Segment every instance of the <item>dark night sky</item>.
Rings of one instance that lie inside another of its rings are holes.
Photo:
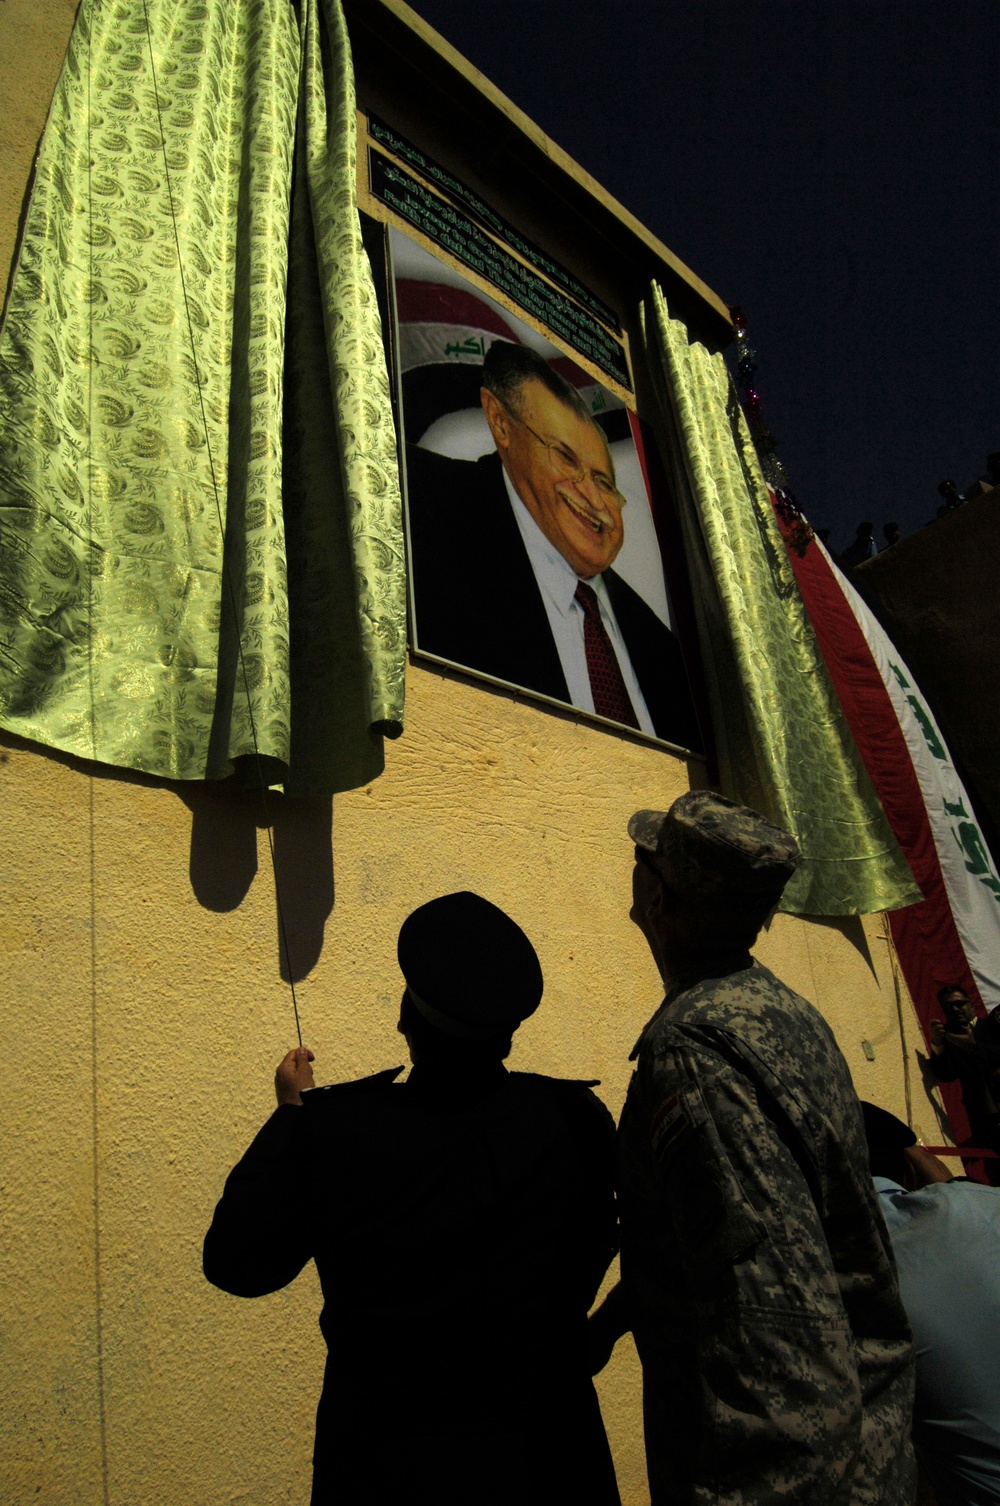
[[[907,533],[934,516],[938,481],[949,476],[962,488],[983,471],[986,453],[1000,448],[997,402],[1000,328],[1000,13],[997,0],[517,0],[483,7],[470,0],[411,0],[418,12],[672,249],[728,303],[742,305],[758,360],[758,392],[792,488],[814,525],[832,527],[834,548],[847,545],[860,518],[897,519]]]

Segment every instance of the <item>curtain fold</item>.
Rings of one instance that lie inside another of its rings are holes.
[[[381,734],[396,736],[402,730],[406,634],[402,509],[393,418],[378,309],[356,208],[356,106],[348,36],[339,0],[301,0],[301,76],[291,226],[286,364],[284,481],[291,610],[293,766],[285,790],[346,789],[367,782],[383,769]]]
[[[654,284],[641,313],[646,352],[664,418],[684,467],[676,486],[699,623],[722,789],[793,831],[804,861],[786,889],[781,908],[795,912],[828,915],[871,913],[914,903],[921,898],[850,735],[792,573],[740,404],[721,356],[692,341],[684,323],[671,317],[661,290]]]
[[[315,0],[304,3],[301,28],[290,0],[215,0],[194,6],[163,0],[83,0],[43,137],[0,347],[0,724],[28,738],[89,758],[176,779],[223,777],[243,763],[247,777],[316,793],[367,781],[382,769],[381,734],[402,724],[405,606],[398,479],[383,350],[356,210],[353,75],[338,0],[323,0],[329,45],[320,48]],[[285,348],[302,310],[287,307],[309,244],[326,248],[314,296],[321,338],[308,348],[327,406],[313,401],[298,428],[285,386],[309,382],[302,352]],[[302,499],[287,477],[301,473],[309,425],[322,431],[334,478]],[[323,660],[302,645],[317,614],[325,632],[332,618],[346,644]],[[321,512],[328,546],[300,569],[310,510]],[[308,197],[292,205],[297,153],[314,160]],[[318,121],[316,99],[336,102]]]

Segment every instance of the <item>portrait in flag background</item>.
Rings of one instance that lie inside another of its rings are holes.
[[[396,346],[405,447],[405,477],[412,633],[414,652],[685,750],[703,751],[681,647],[676,634],[634,416],[621,396],[567,356],[563,348],[480,289],[457,268],[393,229],[390,235],[396,318]]]

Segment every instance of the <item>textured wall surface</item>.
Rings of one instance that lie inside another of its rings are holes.
[[[5,1500],[49,1506],[214,1506],[307,1501],[312,1415],[323,1366],[316,1283],[310,1269],[289,1290],[249,1304],[213,1291],[200,1276],[200,1241],[227,1171],[270,1110],[273,1065],[295,1038],[290,991],[282,980],[272,877],[258,801],[211,787],[171,787],[88,774],[25,745],[1,750],[3,876],[4,1241],[0,1269],[6,1311],[0,1371]],[[631,854],[623,824],[636,805],[666,803],[688,785],[688,768],[670,756],[422,669],[411,670],[408,735],[392,748],[387,775],[365,791],[324,802],[270,805],[295,969],[304,1036],[316,1051],[319,1080],[338,1080],[400,1062],[394,934],[407,910],[429,894],[472,885],[511,911],[535,939],[549,979],[542,1007],[517,1036],[511,1065],[569,1076],[601,1076],[606,1102],[617,1113],[628,1081],[627,1051],[658,998],[658,980],[639,933],[626,920]],[[759,955],[818,1004],[835,1027],[862,1093],[904,1111],[898,1010],[880,922],[824,924],[777,916]],[[600,1383],[627,1506],[645,1501],[637,1362],[626,1340]]]
[[[312,1416],[323,1371],[316,1282],[310,1267],[289,1290],[249,1304],[214,1291],[200,1276],[200,1243],[226,1173],[271,1108],[273,1065],[296,1038],[289,986],[282,978],[272,874],[260,801],[210,786],[168,786],[93,770],[0,736],[0,824],[3,1107],[0,1374],[0,1498],[11,1506],[271,1506],[308,1501]],[[628,1081],[627,1051],[658,1000],[658,980],[639,933],[627,922],[631,852],[623,825],[637,805],[665,805],[701,772],[664,752],[417,666],[410,671],[407,735],[388,749],[388,773],[370,788],[328,801],[269,804],[305,1040],[316,1050],[319,1081],[344,1079],[400,1062],[395,934],[406,912],[431,894],[472,886],[510,910],[534,938],[548,976],[544,1004],[518,1035],[511,1065],[555,1074],[601,1077],[606,1102],[617,1113]],[[881,919],[831,924],[777,916],[758,953],[821,1008],[836,1030],[861,1092],[900,1113],[906,1108],[900,1017],[916,1039],[909,1000],[898,1003]],[[65,0],[6,0],[0,7],[0,255],[12,250],[20,201],[73,11]],[[646,1502],[636,1358],[625,1340],[599,1384],[626,1506]],[[914,1122],[930,1140],[939,1134],[914,1066]]]

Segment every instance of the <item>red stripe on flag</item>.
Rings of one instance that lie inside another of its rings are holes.
[[[921,1145],[920,1148],[940,1157],[946,1157],[959,1158],[965,1160],[978,1160],[982,1161],[1000,1159],[997,1152],[989,1148],[963,1145],[962,1147],[948,1146]]]
[[[567,357],[560,356],[547,360],[550,367],[573,387],[578,388],[595,385],[596,379],[577,365],[574,361]]]
[[[482,330],[498,335],[519,344],[511,328],[491,306],[473,293],[456,287],[413,279],[399,279],[395,284],[397,315],[401,323],[454,324]]]
[[[801,537],[799,525],[787,525],[776,510],[788,555],[841,706],[879,800],[924,897],[924,902],[888,913],[893,940],[929,1051],[931,1018],[940,1014],[936,991],[948,984],[959,984],[982,1006],[955,924],[919,782],[891,700],[862,629],[824,552],[810,539],[801,555],[793,545]],[[956,1141],[970,1135],[959,1084],[940,1084]]]

